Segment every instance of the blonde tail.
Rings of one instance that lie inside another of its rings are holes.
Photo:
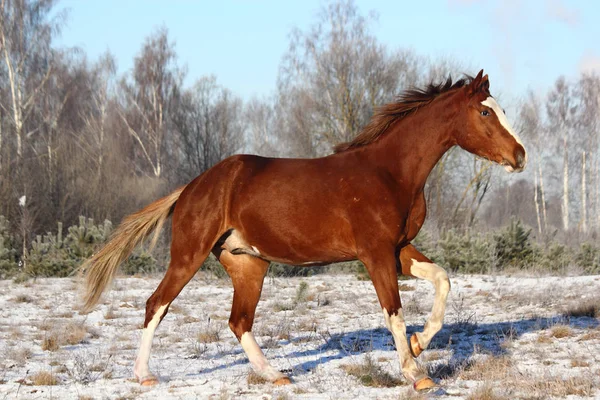
[[[155,231],[150,247],[151,249],[155,245],[165,220],[170,216],[173,207],[185,187],[181,187],[169,195],[152,203],[143,209],[126,217],[112,235],[110,240],[100,251],[84,262],[80,269],[85,277],[85,285],[84,304],[81,312],[88,313],[97,304],[103,292],[112,281],[118,267],[131,253],[140,242]]]

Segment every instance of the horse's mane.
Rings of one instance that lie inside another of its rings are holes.
[[[445,81],[437,84],[431,83],[423,89],[417,88],[413,88],[403,91],[396,99],[396,101],[377,108],[370,121],[359,134],[351,141],[339,144],[334,147],[334,152],[337,153],[364,146],[375,141],[384,134],[391,124],[405,117],[414,111],[428,104],[440,95],[467,85],[474,79],[470,76],[466,76],[458,81],[453,82],[450,76]]]

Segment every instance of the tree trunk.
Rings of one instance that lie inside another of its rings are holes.
[[[568,182],[569,178],[568,163],[567,136],[566,138],[566,134],[563,140],[564,148],[563,171],[563,192],[562,213],[563,227],[564,231],[568,231],[569,227],[569,191]]]
[[[545,198],[545,193],[543,181],[543,175],[541,165],[541,163],[538,167],[540,183],[540,189],[542,208],[543,224],[544,228],[544,232],[547,232],[547,214]]]
[[[581,188],[582,194],[581,192],[582,200],[582,229],[583,233],[587,233],[587,201],[586,196],[587,198],[586,189],[586,153],[584,150],[582,153],[582,177]]]
[[[540,213],[540,209],[538,199],[538,178],[537,171],[534,171],[534,201],[536,213],[538,229],[539,234],[541,235],[542,233],[542,227]]]

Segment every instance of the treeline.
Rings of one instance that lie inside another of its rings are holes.
[[[57,234],[57,220],[68,226],[78,226],[80,217],[116,221],[191,179],[230,154],[245,152],[271,156],[314,157],[328,154],[334,144],[354,138],[368,121],[375,107],[390,101],[403,89],[481,69],[447,59],[428,59],[409,49],[389,49],[372,34],[373,19],[364,17],[351,0],[326,4],[309,29],[291,31],[289,47],[281,61],[277,89],[267,97],[244,100],[218,83],[217,76],[204,76],[191,85],[185,86],[186,68],[176,54],[176,43],[165,28],[158,28],[147,37],[135,56],[132,69],[122,76],[117,75],[115,61],[110,52],[91,62],[80,48],[60,48],[53,43],[67,19],[56,0],[4,0],[0,12],[0,214],[13,259],[18,261],[35,247],[38,235]],[[538,242],[569,241],[575,246],[591,239],[600,228],[599,120],[600,77],[582,74],[575,82],[562,78],[545,94],[528,93],[520,102],[513,119],[531,155],[527,172],[515,178],[486,162],[456,150],[449,152],[432,173],[427,188],[429,211],[426,231],[436,240],[446,237],[449,231],[462,233],[502,226],[514,215],[531,227]]]
[[[505,227],[484,232],[467,230],[461,231],[450,229],[437,238],[424,231],[415,239],[414,244],[431,259],[451,272],[488,274],[524,271],[545,274],[600,274],[600,248],[597,244],[583,243],[578,246],[568,246],[557,241],[543,242],[534,239],[531,228],[526,227],[521,221],[513,218]],[[13,278],[16,282],[37,277],[64,277],[73,274],[81,263],[95,252],[110,236],[113,227],[109,220],[96,225],[93,220],[81,217],[77,224],[66,228],[60,222],[53,232],[36,236],[27,252],[23,264],[16,249],[18,245],[8,231],[5,218],[0,217],[0,279]],[[161,272],[167,268],[168,244],[163,243],[159,250],[152,253],[147,252],[143,247],[136,249],[130,258],[124,262],[120,269],[123,274],[137,274]],[[366,269],[359,261],[353,261],[329,266],[297,267],[276,263],[270,265],[269,276],[308,276],[326,271],[355,273],[360,279],[369,279]],[[227,276],[225,270],[212,255],[204,264],[203,270],[219,278]]]

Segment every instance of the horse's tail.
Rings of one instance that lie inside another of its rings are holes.
[[[162,227],[165,221],[171,214],[174,206],[185,187],[185,186],[152,203],[143,209],[126,217],[111,236],[110,240],[100,251],[84,262],[80,269],[85,277],[85,291],[82,312],[90,312],[98,302],[103,291],[113,280],[118,267],[131,253],[137,245],[154,231],[155,232],[149,248],[153,248],[157,241]]]

